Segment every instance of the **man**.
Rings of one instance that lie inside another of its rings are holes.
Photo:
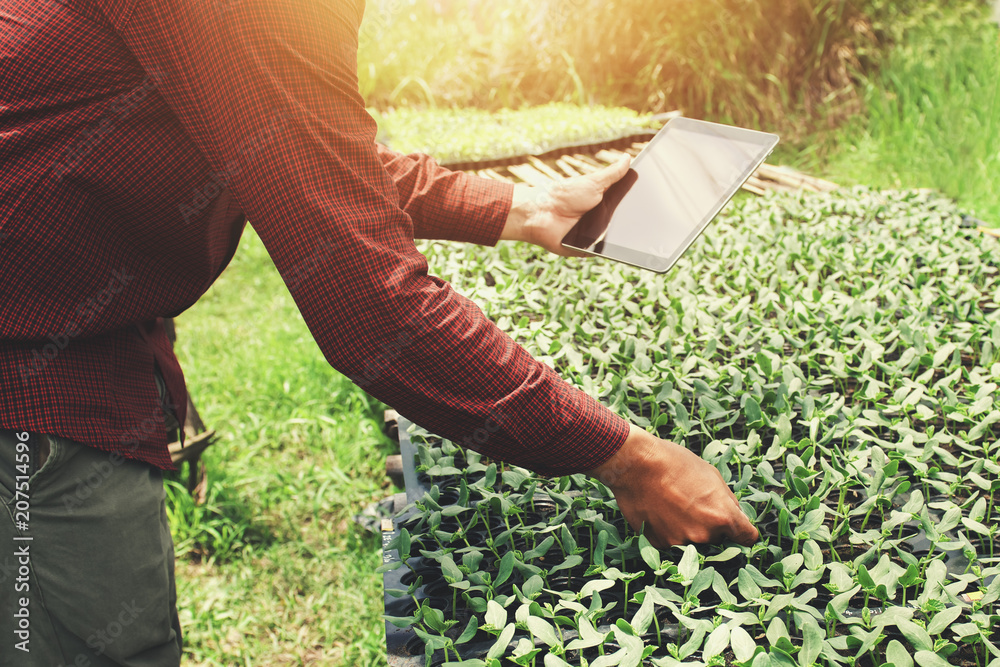
[[[202,0],[0,0],[0,401],[0,490],[8,513],[1,517],[0,663],[15,665],[177,665],[181,642],[173,589],[173,558],[159,469],[169,467],[168,432],[184,421],[185,388],[161,321],[190,307],[232,258],[247,218],[251,219],[328,361],[369,392],[435,432],[458,441],[490,424],[483,452],[549,474],[588,471],[610,485],[626,518],[659,545],[732,539],[749,545],[758,536],[716,471],[698,457],[626,423],[529,356],[444,282],[431,276],[412,239],[441,238],[491,245],[502,239],[528,241],[558,253],[560,237],[627,168],[627,161],[548,193],[486,181],[441,169],[424,156],[401,156],[374,144],[375,124],[365,111],[355,77],[361,2]]]

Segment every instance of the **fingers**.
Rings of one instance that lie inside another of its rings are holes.
[[[719,479],[731,503],[726,503],[729,515],[729,525],[721,537],[746,546],[751,546],[758,541],[759,537],[758,531],[743,512],[736,495],[728,485],[723,482],[720,474]]]
[[[623,178],[628,171],[632,158],[628,155],[624,155],[617,162],[606,167],[590,175],[590,176],[602,190],[605,190],[615,183]]]
[[[751,546],[759,540],[759,532],[744,513],[735,494],[729,486],[723,481],[724,487],[732,504],[732,518],[729,536],[731,540],[745,546]],[[720,482],[722,479],[720,472]]]
[[[759,532],[742,512],[737,504],[736,512],[730,534],[730,539],[735,542],[744,546],[751,546],[759,540]]]
[[[614,457],[591,473],[610,487],[614,493],[620,509],[632,528],[643,527],[646,537],[658,548],[689,543],[718,543],[728,539],[748,547],[759,539],[759,533],[743,512],[735,495],[717,468],[680,445],[661,440],[636,427],[632,429],[624,445]]]
[[[675,545],[662,539],[654,532],[650,530],[647,530],[643,532],[652,546],[659,550],[666,550]]]

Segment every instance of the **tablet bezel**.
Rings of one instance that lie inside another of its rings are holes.
[[[590,247],[582,248],[566,242],[576,230],[579,222],[564,236],[561,246],[579,251],[591,256],[603,257],[659,273],[665,273],[671,269],[749,178],[771,153],[780,139],[775,134],[682,117],[678,117],[670,120],[632,161],[631,168],[638,173],[644,158],[655,150],[657,145],[669,132],[678,130],[706,134],[760,145],[760,151],[747,168],[736,177],[710,209],[708,214],[692,228],[691,232],[670,256],[655,255],[631,248],[606,243],[602,240],[596,240]]]

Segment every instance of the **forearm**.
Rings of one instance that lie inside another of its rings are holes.
[[[377,144],[379,159],[393,180],[397,189],[399,206],[408,214],[413,222],[415,238],[459,241],[487,246],[495,245],[506,225],[511,209],[515,188],[512,184],[495,181],[441,167],[429,156],[417,154],[404,155]]]
[[[503,240],[532,242],[528,230],[528,222],[540,211],[540,202],[543,192],[538,188],[522,184],[516,184],[513,189],[511,205],[502,231],[499,238]]]
[[[392,405],[402,414],[442,436],[486,454],[546,474],[567,474],[592,469],[613,456],[628,436],[629,424],[597,401],[563,381],[550,367],[538,362],[486,318],[473,303],[445,286],[421,315],[416,313],[405,322],[397,344],[386,346],[377,357],[365,360],[361,374],[352,378],[368,392]],[[446,305],[453,313],[440,319],[439,315]],[[440,368],[440,372],[427,373],[430,368]]]

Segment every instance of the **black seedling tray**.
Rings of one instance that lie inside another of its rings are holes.
[[[389,666],[394,667],[423,667],[424,662],[423,646],[411,628],[401,629],[386,621],[386,638]],[[418,481],[415,465],[415,448],[409,436],[411,422],[400,416],[398,422],[398,436],[403,465],[404,482],[408,506],[421,498],[429,489]],[[383,523],[382,537],[383,545],[383,563],[399,561],[398,549],[388,549],[388,545],[400,534],[399,523],[409,517],[414,510],[411,508],[388,523]],[[409,570],[401,568],[383,573],[384,590],[403,589],[407,587],[401,580]],[[410,600],[403,598],[394,598],[385,593],[384,598],[385,611],[387,615],[402,615],[400,607]]]

